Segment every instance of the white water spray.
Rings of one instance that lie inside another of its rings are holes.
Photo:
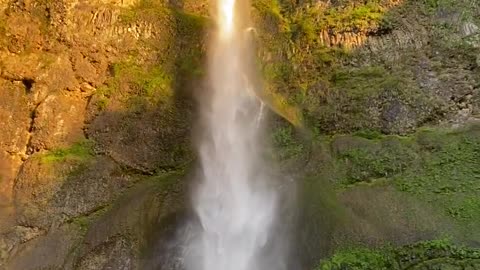
[[[279,248],[269,247],[277,210],[278,196],[268,176],[259,141],[264,111],[264,106],[255,96],[253,75],[251,64],[251,48],[250,39],[246,32],[251,27],[248,23],[248,8],[241,9],[241,5],[247,5],[244,0],[237,4],[235,0],[217,0],[217,30],[210,47],[209,77],[210,95],[202,102],[201,117],[205,128],[199,146],[201,169],[199,184],[194,191],[192,198],[194,209],[199,219],[199,225],[194,238],[190,241],[186,258],[187,270],[277,270],[281,268],[278,261],[273,264],[273,260],[283,260],[278,256],[271,256]]]

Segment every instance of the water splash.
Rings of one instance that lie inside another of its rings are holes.
[[[255,96],[255,76],[252,67],[251,39],[245,33],[245,29],[250,30],[247,1],[217,0],[217,31],[210,46],[209,79],[210,92],[208,98],[202,103],[201,114],[204,131],[198,147],[201,166],[199,183],[192,195],[193,206],[200,222],[194,237],[188,244],[186,262],[188,270],[280,270],[278,260],[282,260],[281,256],[271,251],[281,249],[269,247],[278,206],[278,195],[267,172],[268,167],[262,158],[263,152],[259,142],[264,111],[264,106]]]

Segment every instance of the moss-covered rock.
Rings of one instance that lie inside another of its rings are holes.
[[[325,270],[345,269],[368,270],[374,270],[389,269],[395,270],[406,269],[476,269],[480,264],[480,250],[455,245],[446,240],[433,240],[396,248],[388,247],[383,249],[373,250],[365,248],[354,248],[338,252],[332,258],[321,263],[318,269]]]
[[[294,174],[301,168],[307,177],[299,182],[300,193],[299,198],[300,217],[298,241],[302,253],[299,257],[306,268],[335,250],[358,244],[374,247],[390,244],[397,246],[449,236],[458,243],[477,246],[480,241],[476,228],[480,225],[478,215],[478,171],[475,165],[480,162],[478,154],[478,126],[474,125],[469,127],[455,130],[435,129],[425,129],[408,136],[383,135],[369,131],[358,132],[354,135],[338,135],[330,137],[313,137],[313,142],[307,143],[297,139],[289,133],[284,132],[285,128],[281,127],[275,140],[282,143],[278,146],[279,157],[302,160],[298,163],[290,162],[291,166],[286,170],[293,170]],[[376,269],[367,262],[364,269]],[[298,153],[290,155],[291,149],[300,149]]]
[[[477,86],[479,79],[475,61],[479,51],[472,43],[462,37],[461,28],[472,23],[471,13],[479,14],[469,1],[446,2],[412,1],[341,1],[333,3],[316,3],[304,2],[300,4],[274,1],[259,1],[254,4],[261,17],[258,24],[261,35],[263,70],[268,83],[267,90],[281,94],[290,106],[301,108],[306,125],[329,133],[342,132],[351,132],[362,129],[372,129],[388,134],[406,134],[412,132],[425,123],[435,123],[446,120],[463,123],[474,114],[475,98],[478,94]],[[458,69],[449,69],[454,65]]]

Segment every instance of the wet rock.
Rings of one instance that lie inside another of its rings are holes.
[[[382,129],[383,132],[388,134],[391,133],[405,133],[415,128],[416,116],[414,112],[406,106],[397,101],[395,101],[385,107],[382,113],[383,124]]]
[[[18,226],[14,226],[10,230],[0,234],[0,268],[5,267],[7,259],[11,257],[13,253],[17,252],[20,245],[25,243],[45,233],[37,228],[33,228]]]
[[[17,270],[59,269],[63,269],[68,257],[75,248],[81,238],[82,233],[75,225],[66,225],[50,231],[49,234],[37,237],[20,245],[17,251],[12,255],[12,259],[6,263],[6,269]]]
[[[187,143],[189,130],[184,121],[176,115],[176,111],[170,111],[157,110],[149,112],[143,112],[138,115],[130,115],[120,112],[108,112],[96,118],[89,127],[88,133],[100,146],[109,156],[118,162],[143,173],[152,173],[158,169],[166,169],[178,167],[188,161],[190,157],[184,147]]]
[[[90,252],[86,255],[76,264],[75,269],[96,270],[104,269],[108,269],[129,270],[136,269],[134,263],[134,251],[131,246],[131,243],[125,239],[121,237],[111,240],[108,242],[103,244]]]
[[[125,190],[131,187],[138,179],[134,176],[123,173],[121,167],[110,159],[106,157],[99,157],[78,168],[74,175],[69,176],[68,180],[55,195],[51,202],[50,207],[54,208],[57,216],[61,217],[63,222],[74,219],[74,218],[92,213],[109,205]]]
[[[90,226],[74,264],[76,269],[103,269],[107,268],[118,269],[146,269],[140,266],[146,261],[156,258],[160,254],[149,254],[148,251],[155,250],[155,245],[164,244],[161,240],[165,232],[171,232],[179,222],[178,218],[184,207],[184,192],[181,184],[175,176],[151,181],[143,182],[118,201],[115,206]],[[140,250],[148,252],[139,255]],[[119,257],[118,253],[125,255]]]
[[[54,164],[43,161],[41,155],[36,155],[25,163],[17,179],[15,190],[15,201],[19,217],[18,222],[26,226],[42,228],[46,230],[51,227],[56,227],[77,217],[90,214],[109,205],[119,194],[136,182],[137,178],[124,174],[120,166],[107,157],[99,157],[80,164],[73,161]]]
[[[55,168],[49,164],[44,164],[39,154],[37,154],[25,162],[17,177],[14,193],[14,199],[18,217],[17,219],[19,224],[26,227],[35,227],[48,229],[53,221],[53,210],[49,206],[50,201],[60,188],[71,164],[66,164],[59,168]]]

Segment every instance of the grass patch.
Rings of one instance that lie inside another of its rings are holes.
[[[41,161],[44,163],[60,163],[68,161],[83,162],[93,158],[94,154],[93,149],[94,143],[89,140],[85,140],[75,143],[71,147],[55,149],[41,156]]]
[[[354,135],[355,136],[371,140],[380,139],[384,138],[384,135],[379,132],[375,130],[365,129],[361,130],[360,130],[353,133]]]

